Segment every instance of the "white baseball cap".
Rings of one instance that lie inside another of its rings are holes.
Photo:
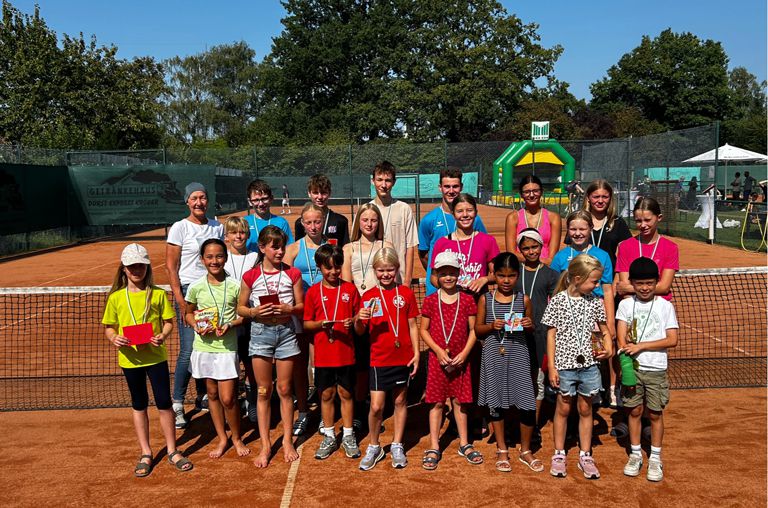
[[[129,266],[135,264],[151,264],[148,252],[145,247],[137,243],[133,243],[126,246],[123,250],[121,256],[121,261],[124,266]]]
[[[460,263],[457,254],[453,252],[449,251],[445,251],[438,254],[435,258],[433,269],[437,269],[446,266],[454,267],[455,268],[460,269]]]

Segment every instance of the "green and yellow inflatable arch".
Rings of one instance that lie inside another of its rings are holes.
[[[495,177],[493,183],[494,194],[512,197],[517,190],[514,168],[534,163],[560,166],[560,180],[553,191],[557,193],[562,193],[566,184],[574,179],[575,173],[575,160],[554,138],[546,141],[538,141],[534,143],[530,140],[526,140],[512,143],[494,162]]]

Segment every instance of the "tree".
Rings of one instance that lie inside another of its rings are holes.
[[[184,57],[175,57],[166,61],[169,89],[165,99],[168,106],[162,119],[167,132],[178,141],[185,142],[207,141],[218,138],[224,139],[229,146],[235,146],[246,141],[249,125],[258,113],[261,106],[261,92],[258,81],[259,66],[255,59],[255,52],[243,41],[236,43],[216,46],[200,54]]]
[[[161,67],[150,58],[138,58],[131,61],[116,59],[117,47],[99,47],[94,36],[87,43],[81,34],[77,37],[63,36],[59,46],[57,36],[40,16],[39,7],[32,16],[21,13],[5,0],[2,6],[2,23],[0,27],[0,79],[4,85],[0,90],[0,137],[12,142],[44,147],[62,147],[80,149],[105,148],[109,149],[154,147],[159,144],[161,133],[156,121],[160,108],[158,98],[164,87]]]
[[[516,110],[540,78],[550,76],[561,48],[547,49],[538,44],[537,24],[522,24],[518,17],[508,15],[498,2],[491,0],[445,2],[436,0],[408,1],[370,1],[286,0],[284,4],[288,15],[283,19],[284,31],[274,40],[272,52],[265,61],[264,84],[269,103],[265,113],[273,125],[288,138],[308,142],[323,140],[325,132],[346,132],[349,140],[359,142],[385,138],[406,138],[417,141],[444,139],[455,141],[480,139]]]
[[[610,68],[607,76],[591,85],[592,105],[601,107],[628,106],[637,108],[646,119],[657,123],[668,129],[677,129],[700,125],[725,118],[730,109],[727,68],[728,59],[719,42],[708,40],[702,41],[691,33],[677,34],[668,29],[653,39],[645,35],[639,46],[621,57],[618,63]]]
[[[766,82],[759,83],[755,76],[742,67],[736,67],[729,74],[729,83],[731,106],[731,113],[722,124],[721,133],[721,139],[725,142],[747,149],[761,153],[766,153],[768,147],[766,141],[766,134],[768,127],[766,104]]]

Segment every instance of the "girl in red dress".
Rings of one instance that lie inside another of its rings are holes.
[[[428,370],[425,402],[432,405],[429,416],[431,448],[425,451],[422,463],[424,469],[435,470],[442,455],[438,445],[446,398],[452,400],[453,412],[460,439],[459,455],[464,456],[471,465],[483,464],[483,457],[468,441],[467,406],[473,402],[472,378],[468,362],[471,351],[476,341],[474,329],[477,307],[472,296],[459,290],[457,285],[460,267],[458,256],[454,252],[444,251],[435,256],[433,271],[436,275],[439,290],[424,300],[420,330],[421,337],[431,350],[428,361]]]

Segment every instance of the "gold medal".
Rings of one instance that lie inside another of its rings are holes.
[[[364,282],[362,285],[361,283],[361,289],[364,290],[366,289],[366,286]]]
[[[506,351],[504,346],[503,345],[499,347],[499,351],[500,355],[504,356]]]
[[[400,344],[399,340],[395,340],[394,344],[395,348],[400,348]]]

